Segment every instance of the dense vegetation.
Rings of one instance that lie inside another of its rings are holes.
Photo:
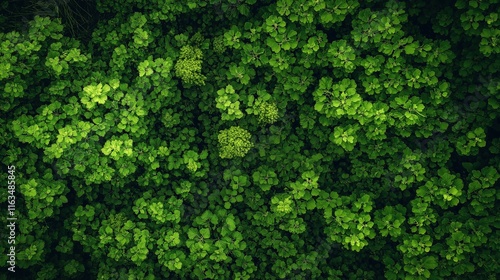
[[[499,0],[453,1],[259,0],[99,0],[80,7],[76,1],[50,0],[30,1],[30,8],[14,0],[2,2],[0,17],[0,150],[4,187],[15,175],[16,193],[3,190],[0,199],[5,210],[9,194],[16,196],[16,276],[7,271],[9,245],[3,246],[0,261],[8,276],[19,279],[495,279],[500,272],[500,179],[500,45]],[[3,226],[2,241],[5,245],[9,232]],[[11,175],[6,166],[16,166]]]

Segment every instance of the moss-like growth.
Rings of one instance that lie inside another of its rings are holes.
[[[220,158],[228,158],[241,157],[245,156],[248,152],[254,145],[250,140],[251,134],[246,130],[238,126],[234,126],[228,129],[220,131],[218,138],[219,142],[221,146],[220,151]]]
[[[278,109],[275,103],[265,102],[264,102],[260,104],[258,111],[258,119],[259,123],[264,123],[271,124],[277,121],[279,116]]]
[[[201,74],[201,68],[203,55],[201,49],[190,46],[183,46],[181,49],[179,59],[175,66],[175,72],[176,76],[182,79],[185,84],[204,85],[206,77]]]

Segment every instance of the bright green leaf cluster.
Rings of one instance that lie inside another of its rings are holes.
[[[181,48],[179,57],[174,67],[176,76],[182,79],[185,84],[204,85],[205,83],[206,77],[201,74],[203,54],[201,49],[187,45]]]
[[[220,145],[220,157],[224,159],[225,158],[230,158],[241,157],[245,156],[248,152],[254,145],[251,141],[251,134],[246,130],[238,126],[232,126],[231,128],[220,131],[218,135],[218,141]]]
[[[216,106],[222,113],[222,120],[232,120],[239,119],[243,117],[243,113],[240,109],[240,105],[239,96],[235,91],[232,85],[227,85],[225,89],[221,89],[216,92],[218,96],[216,99],[217,104]]]

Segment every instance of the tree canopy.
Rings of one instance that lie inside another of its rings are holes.
[[[4,182],[15,181],[15,190],[5,188],[0,197],[3,206],[15,196],[16,244],[7,244],[9,232],[3,226],[0,262],[7,271],[10,247],[15,246],[16,277],[20,279],[495,279],[500,273],[500,49],[499,1],[493,0],[420,1],[296,0],[98,0],[79,5],[77,1],[42,0],[38,1],[4,1],[0,6],[0,150]]]

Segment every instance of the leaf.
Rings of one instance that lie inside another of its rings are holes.
[[[432,256],[428,256],[423,259],[423,267],[427,268],[428,269],[433,269],[437,267],[438,265],[436,258]]]
[[[319,112],[321,112],[324,106],[324,103],[318,103],[318,101],[315,105],[314,109]]]
[[[234,231],[236,227],[235,222],[233,218],[229,216],[229,217],[226,218],[226,222],[228,225],[229,230]]]
[[[320,16],[321,22],[324,23],[328,23],[333,21],[333,14],[330,12],[322,12]]]
[[[203,237],[208,239],[209,237],[210,239],[210,230],[207,228],[202,228],[204,229],[200,229],[200,233]]]
[[[273,52],[278,53],[281,49],[281,48],[277,42],[276,42],[274,38],[268,37],[266,41],[267,45],[271,48]]]
[[[197,233],[196,229],[192,228],[189,228],[188,231],[188,238],[191,239],[195,239],[198,234]]]
[[[316,207],[316,201],[313,199],[311,199],[307,201],[307,209],[310,210],[314,210]]]
[[[108,234],[112,234],[113,230],[110,226],[108,226],[105,228],[105,232]]]
[[[415,52],[415,46],[412,44],[405,46],[404,51],[405,49],[406,54],[414,54]]]

